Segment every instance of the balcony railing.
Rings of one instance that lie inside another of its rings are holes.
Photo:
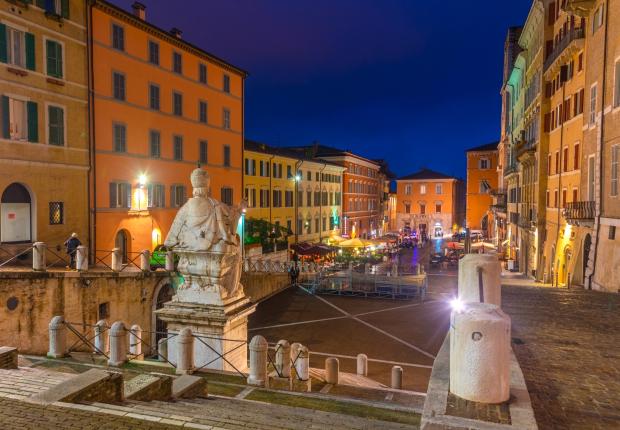
[[[569,30],[554,48],[553,50],[545,60],[544,63],[544,69],[546,72],[561,54],[573,41],[585,38],[584,37],[584,28],[574,28]]]
[[[579,201],[577,202],[571,202],[567,204],[563,211],[564,218],[566,219],[569,224],[578,224],[579,222],[590,221],[594,221],[596,207],[594,201]]]
[[[507,192],[506,193],[506,189],[502,189],[498,188],[496,189],[492,189],[489,193],[493,196],[506,196]]]

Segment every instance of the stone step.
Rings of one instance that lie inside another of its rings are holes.
[[[109,372],[98,369],[90,369],[46,390],[31,397],[31,400],[39,403],[48,404],[56,402],[61,402],[74,403],[95,401],[104,402],[115,402],[122,401],[123,391],[123,379],[122,374]]]
[[[172,396],[172,378],[166,375],[141,374],[124,383],[124,398],[127,399],[144,401],[161,400],[169,400]]]
[[[183,375],[176,378],[172,381],[172,397],[176,399],[184,398],[188,399],[198,397],[208,397],[207,379],[201,377],[187,374],[188,375]]]
[[[0,369],[18,369],[18,352],[17,348],[13,347],[8,347],[4,346],[0,348]]]

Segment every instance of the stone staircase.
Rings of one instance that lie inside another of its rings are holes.
[[[46,391],[74,377],[76,375],[37,368],[22,368],[16,369],[6,369],[0,370],[0,396],[21,400]]]

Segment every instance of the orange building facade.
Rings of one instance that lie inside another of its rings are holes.
[[[178,209],[191,195],[190,172],[199,165],[211,174],[211,196],[230,204],[238,204],[242,197],[243,108],[245,72],[181,39],[180,30],[164,31],[146,22],[144,6],[135,2],[133,15],[104,1],[96,0],[90,10],[89,35],[92,86],[93,90],[90,100],[94,163],[91,174],[91,211],[94,248],[100,258],[115,247],[121,248],[126,256],[145,250],[151,250],[163,241]]]
[[[473,230],[480,230],[489,237],[492,237],[493,214],[489,211],[493,202],[491,191],[498,188],[498,175],[497,171],[498,161],[498,142],[488,144],[472,148],[466,151],[467,159],[467,184],[466,207],[466,226]]]

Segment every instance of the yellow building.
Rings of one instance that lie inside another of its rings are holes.
[[[85,2],[81,0],[46,2],[41,0],[31,1],[12,1],[0,0],[0,196],[0,241],[4,247],[44,240],[50,248],[62,245],[72,232],[76,232],[85,245],[88,241],[88,190],[89,142],[87,100],[88,94]]]

